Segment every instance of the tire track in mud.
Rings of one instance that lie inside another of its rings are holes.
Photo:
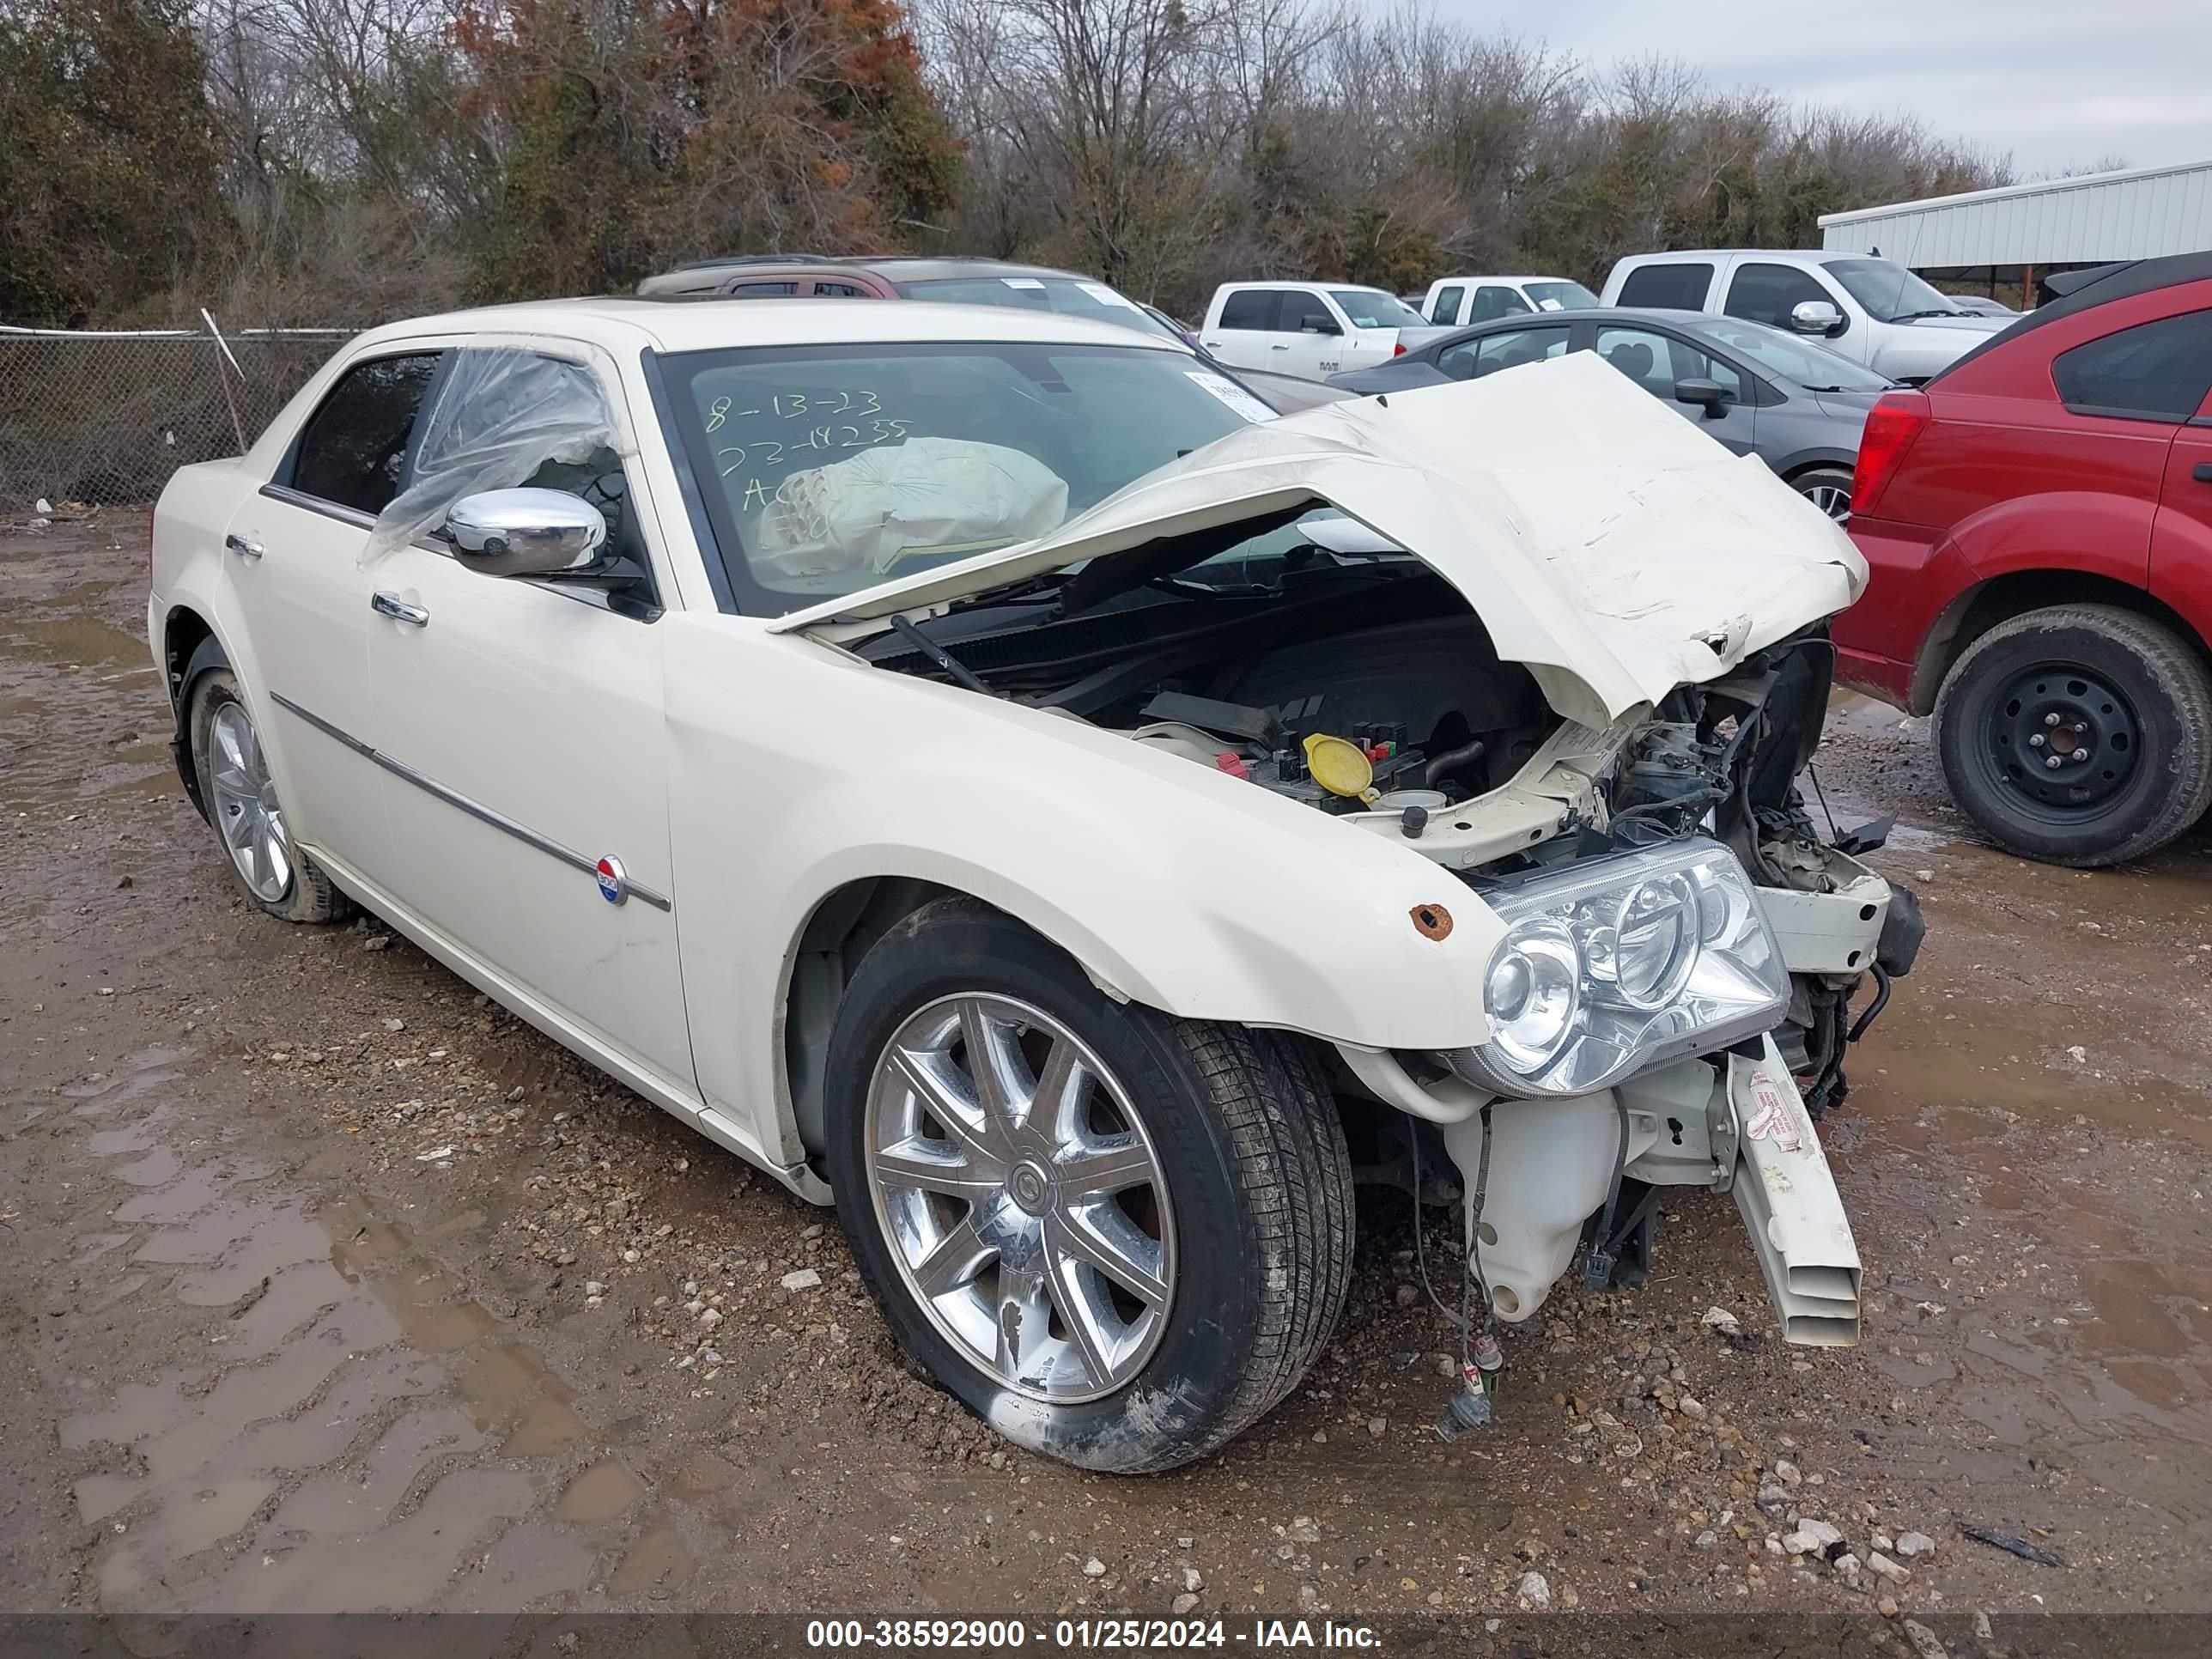
[[[273,1164],[204,1128],[173,1091],[188,1054],[144,1054],[128,1072],[65,1088],[69,1114],[91,1126],[85,1147],[123,1191],[110,1231],[94,1236],[72,1265],[109,1280],[88,1314],[167,1296],[185,1330],[150,1381],[123,1382],[100,1404],[59,1420],[61,1449],[117,1465],[77,1477],[72,1490],[81,1520],[102,1530],[93,1559],[93,1600],[103,1611],[234,1613],[522,1607],[608,1583],[641,1589],[686,1570],[690,1559],[665,1523],[622,1547],[649,1492],[576,1410],[576,1392],[534,1346],[515,1339],[439,1259],[436,1243],[481,1221],[465,1212],[419,1234],[386,1218],[357,1193],[318,1199],[273,1176]]]

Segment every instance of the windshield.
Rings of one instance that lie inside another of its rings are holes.
[[[1537,310],[1551,311],[1597,307],[1598,297],[1577,282],[1563,281],[1527,282],[1522,285],[1524,292]]]
[[[1960,314],[1949,299],[1903,266],[1891,260],[1869,258],[1826,262],[1826,269],[1841,283],[1852,297],[1876,320],[1889,322],[1919,314]]]
[[[1365,289],[1331,289],[1328,292],[1356,328],[1395,328],[1427,326],[1427,319],[1389,294]]]
[[[773,613],[1056,530],[1064,520],[1170,460],[1274,413],[1241,386],[1180,350],[1109,346],[971,343],[901,343],[693,352],[663,357],[675,415],[731,580],[749,611]]]
[[[1837,354],[1762,325],[1741,320],[1717,319],[1704,322],[1699,331],[1799,387],[1810,391],[1878,392],[1888,389],[1893,383]]]
[[[947,303],[995,306],[1016,309],[1048,312],[1110,323],[1158,337],[1178,339],[1174,331],[1125,296],[1105,284],[1070,276],[974,277],[914,281],[896,284],[902,294],[909,299]]]

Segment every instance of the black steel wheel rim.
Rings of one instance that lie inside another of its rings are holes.
[[[1994,781],[2029,816],[2045,822],[2069,823],[2099,816],[2132,783],[2142,763],[2139,722],[2130,702],[2109,679],[2075,663],[2041,663],[2016,672],[1996,689],[1984,723],[1982,756]]]

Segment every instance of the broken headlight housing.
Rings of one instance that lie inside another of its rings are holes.
[[[1604,1089],[1638,1070],[1689,1054],[1709,1052],[1769,1029],[1782,1018],[1790,996],[1788,970],[1755,891],[1734,854],[1717,842],[1692,837],[1662,846],[1578,860],[1558,873],[1540,873],[1484,894],[1508,931],[1492,957],[1484,981],[1490,1043],[1446,1055],[1454,1071],[1478,1086],[1515,1097],[1573,1097]]]

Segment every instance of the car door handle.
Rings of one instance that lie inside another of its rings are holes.
[[[227,550],[249,561],[258,561],[264,556],[264,549],[261,544],[247,537],[234,532],[226,534],[225,545]]]
[[[1287,343],[1271,343],[1270,349],[1276,351],[1288,351],[1291,348]]]
[[[393,594],[380,591],[374,593],[370,601],[372,610],[380,615],[417,627],[426,626],[431,618],[427,608],[407,603]]]
[[[2191,477],[2194,481],[2212,485],[2212,462],[2197,463],[2192,469]]]

